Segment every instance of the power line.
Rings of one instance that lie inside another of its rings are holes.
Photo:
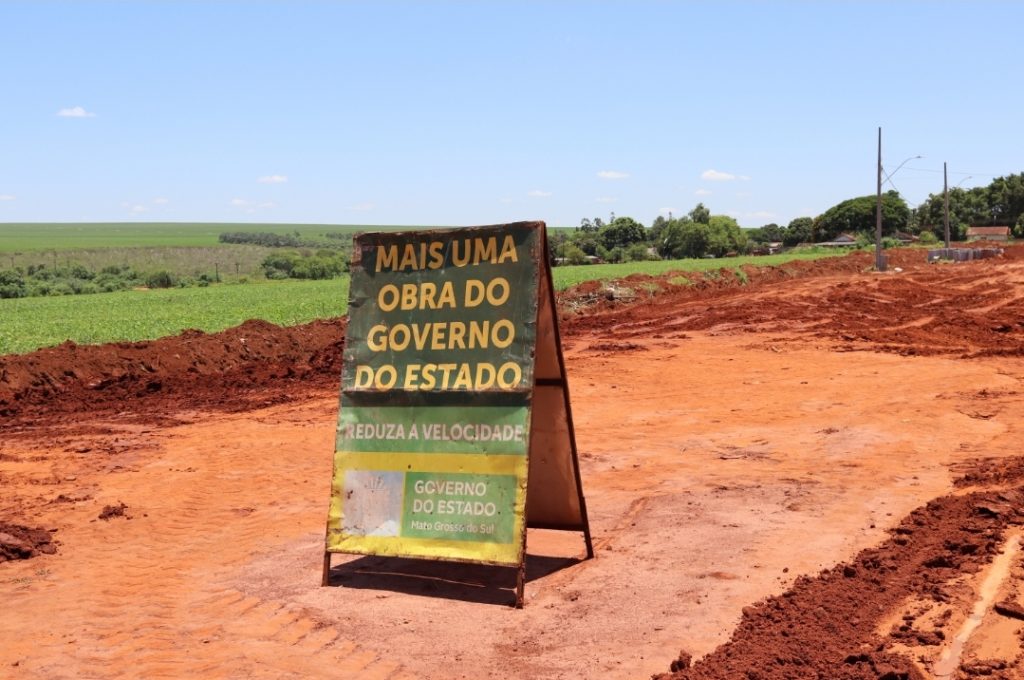
[[[978,177],[976,176],[991,177],[1003,176],[1007,173],[989,173],[965,171],[961,172],[955,172],[951,171],[947,174],[954,175],[969,176]],[[905,170],[938,174],[942,174],[941,170],[918,168],[907,166]]]

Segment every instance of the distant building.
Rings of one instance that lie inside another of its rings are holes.
[[[1010,230],[1010,226],[970,226],[967,230],[967,240],[1009,241]]]
[[[838,235],[831,241],[820,242],[813,245],[824,247],[855,247],[857,244],[857,240],[855,236],[845,233],[843,233]]]
[[[782,251],[783,247],[783,242],[767,242],[769,243],[758,244],[752,249],[751,254],[756,255],[768,255],[775,254]]]

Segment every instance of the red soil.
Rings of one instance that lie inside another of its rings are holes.
[[[122,408],[128,402],[144,399],[155,414],[202,407],[229,409],[253,405],[254,389],[259,403],[272,403],[284,392],[303,382],[331,380],[339,374],[345,324],[343,320],[317,321],[299,326],[282,328],[263,321],[254,320],[220,333],[211,334],[190,330],[179,335],[152,341],[85,346],[71,342],[23,355],[0,356],[0,417],[41,413],[49,415]]]
[[[53,554],[58,551],[50,533],[43,529],[29,527],[0,521],[0,563],[9,560],[27,559],[42,554]]]
[[[749,598],[731,638],[716,648],[685,650],[671,668],[678,679],[774,678],[927,679],[938,649],[947,646],[976,598],[976,578],[1024,519],[1024,459],[1007,457],[1024,405],[1016,388],[976,386],[998,374],[1008,383],[1024,381],[1024,247],[1017,246],[998,259],[952,265],[927,265],[923,250],[893,250],[889,262],[903,271],[873,275],[869,253],[763,269],[688,276],[691,285],[672,283],[673,276],[632,278],[611,285],[587,284],[559,295],[564,336],[582,388],[573,390],[595,416],[579,415],[584,464],[602,562],[640,570],[646,555],[669,571],[689,555],[688,539],[724,560],[736,517],[723,505],[699,519],[705,538],[675,536],[676,526],[724,493],[772,518],[798,513],[820,483],[820,513],[836,506],[834,521],[878,502],[870,487],[875,474],[899,491],[910,474],[888,450],[907,452],[861,425],[886,377],[871,379],[872,361],[897,373],[895,362],[920,361],[939,394],[899,412],[885,414],[908,439],[929,438],[939,459],[956,466],[956,492],[939,472],[928,484],[943,492],[902,519],[892,517],[888,539],[861,544],[818,573],[798,542],[790,548],[803,573],[784,589]],[[281,477],[268,487],[239,476],[262,443],[264,417],[290,432],[283,451],[307,451],[311,417],[331,417],[328,396],[337,386],[345,323],[334,319],[286,329],[254,321],[216,335],[193,331],[151,342],[91,346],[65,345],[0,359],[0,479],[8,496],[0,500],[0,562],[55,552],[50,531],[25,527],[27,517],[76,518],[68,537],[90,536],[75,543],[66,579],[80,578],[91,603],[105,611],[94,647],[129,644],[131,626],[159,615],[178,619],[147,624],[160,645],[169,629],[191,650],[207,648],[204,667],[305,674],[326,664],[340,645],[317,633],[337,601],[285,618],[302,631],[300,649],[289,651],[269,621],[222,623],[219,611],[229,603],[242,619],[252,592],[224,595],[222,576],[249,558],[229,552],[236,542],[250,552],[262,550],[270,527],[292,541],[305,540],[285,513],[308,495],[309,474],[323,472],[304,456],[266,454],[261,463]],[[597,627],[614,614],[592,614],[600,598],[623,596],[642,612],[640,627],[672,619],[670,610],[693,608],[692,589],[737,578],[723,568],[752,572],[762,564],[709,564],[677,587],[678,604],[617,591],[616,575],[584,570],[553,579],[525,615],[542,632],[564,624],[561,611],[570,607]],[[1004,647],[971,644],[956,677],[1022,678],[1021,643],[1002,620],[984,626]],[[206,598],[177,613],[176,601],[195,588],[145,560],[166,550],[199,579],[204,559],[222,570],[202,583]],[[54,640],[46,653],[25,642],[0,653],[14,667],[26,658],[39,673],[57,667],[68,677],[82,669],[62,659],[63,640]],[[504,660],[539,650],[571,657],[571,647],[546,648],[544,636],[520,638],[516,623],[494,645]],[[357,605],[380,621],[430,610],[415,593],[386,602],[366,598]],[[760,411],[745,413],[752,435],[735,428],[729,447],[714,441],[715,428],[736,427],[738,405],[764,381],[772,381]],[[48,583],[16,591],[41,632],[50,625]],[[462,636],[434,640],[435,627],[429,619],[404,644],[457,649]],[[249,411],[270,406],[249,420],[174,421],[182,413]],[[106,581],[109,561],[121,554],[137,575],[120,590]],[[707,483],[672,495],[661,488],[682,467]],[[351,644],[388,645],[397,628],[371,629],[369,622]],[[507,667],[509,676],[559,675],[539,661]],[[192,551],[189,541],[229,526],[250,527]],[[280,491],[266,517],[251,505],[217,503],[221,495],[261,502]],[[157,607],[135,609],[137,587],[172,598]],[[119,647],[117,672],[131,673],[134,659],[148,650]],[[179,668],[184,649],[171,646],[153,669]],[[820,419],[838,403],[858,416],[852,424]],[[642,518],[659,512],[669,519],[647,540]],[[700,345],[700,375],[686,383],[681,377],[698,360],[681,348]],[[479,630],[480,607],[449,604]],[[809,517],[779,535],[807,542]],[[846,380],[827,404],[806,394]],[[859,359],[857,375],[844,375],[836,353]],[[924,411],[943,399],[942,418],[960,418],[947,427]],[[701,382],[718,385],[702,401],[686,401]],[[789,400],[807,410],[758,419],[768,408],[789,409]],[[1024,594],[1013,589],[1001,606],[1012,615]],[[169,545],[157,541],[166,521],[179,538]],[[752,545],[762,557],[777,555],[768,539]],[[417,656],[394,651],[388,662],[416,664]],[[939,464],[923,461],[911,479],[932,474]],[[645,431],[644,410],[666,422]],[[806,443],[829,460],[800,458]],[[108,654],[81,667],[105,672]],[[170,477],[204,478],[204,484],[165,483]],[[580,591],[600,585],[582,610]],[[152,528],[147,513],[171,507]],[[234,654],[247,644],[249,665],[244,667]],[[985,437],[989,448],[971,449],[972,437]],[[773,488],[786,495],[782,508],[769,496]],[[376,676],[389,678],[398,666],[383,665]],[[23,626],[0,618],[0,633]],[[737,356],[733,376],[718,375]],[[912,366],[899,373],[904,382],[915,377]],[[976,380],[963,392],[955,380]],[[757,438],[772,426],[773,442]],[[656,666],[669,671],[670,652]],[[608,664],[585,675],[612,673]],[[682,627],[661,636],[691,635]],[[467,671],[483,677],[486,663]],[[152,584],[152,572],[169,583]],[[712,353],[721,338],[724,355]]]

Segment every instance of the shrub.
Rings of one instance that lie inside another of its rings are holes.
[[[16,298],[26,296],[27,292],[24,280],[19,272],[10,269],[6,270],[0,270],[0,298]]]
[[[646,244],[642,243],[634,243],[625,249],[624,258],[627,261],[644,261],[654,259],[657,257],[652,256]]]
[[[66,282],[62,281],[57,283],[50,288],[49,293],[50,296],[54,296],[75,295],[75,290]]]
[[[574,244],[568,244],[563,251],[563,257],[565,258],[565,262],[570,265],[581,265],[588,264],[589,261],[585,252]]]
[[[160,270],[150,273],[145,280],[146,286],[150,288],[170,288],[176,286],[176,280],[172,273],[165,270]]]
[[[307,252],[288,251],[272,254],[266,257],[261,264],[268,279],[280,279],[289,278],[323,280],[336,277],[346,271],[348,263],[343,253],[322,249],[315,253]]]
[[[124,278],[118,273],[113,273],[107,270],[111,268],[106,268],[92,280],[93,282],[100,291],[105,292],[111,292],[128,289],[133,285],[134,279],[130,278]]]

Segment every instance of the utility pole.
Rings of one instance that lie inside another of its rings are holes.
[[[882,130],[879,126],[878,134],[877,186],[876,217],[875,252],[875,267],[876,271],[882,272],[886,270],[886,265],[884,256],[882,250]]]
[[[949,212],[949,199],[948,182],[947,163],[944,162],[944,226],[945,246],[946,250],[950,248],[950,235]]]

